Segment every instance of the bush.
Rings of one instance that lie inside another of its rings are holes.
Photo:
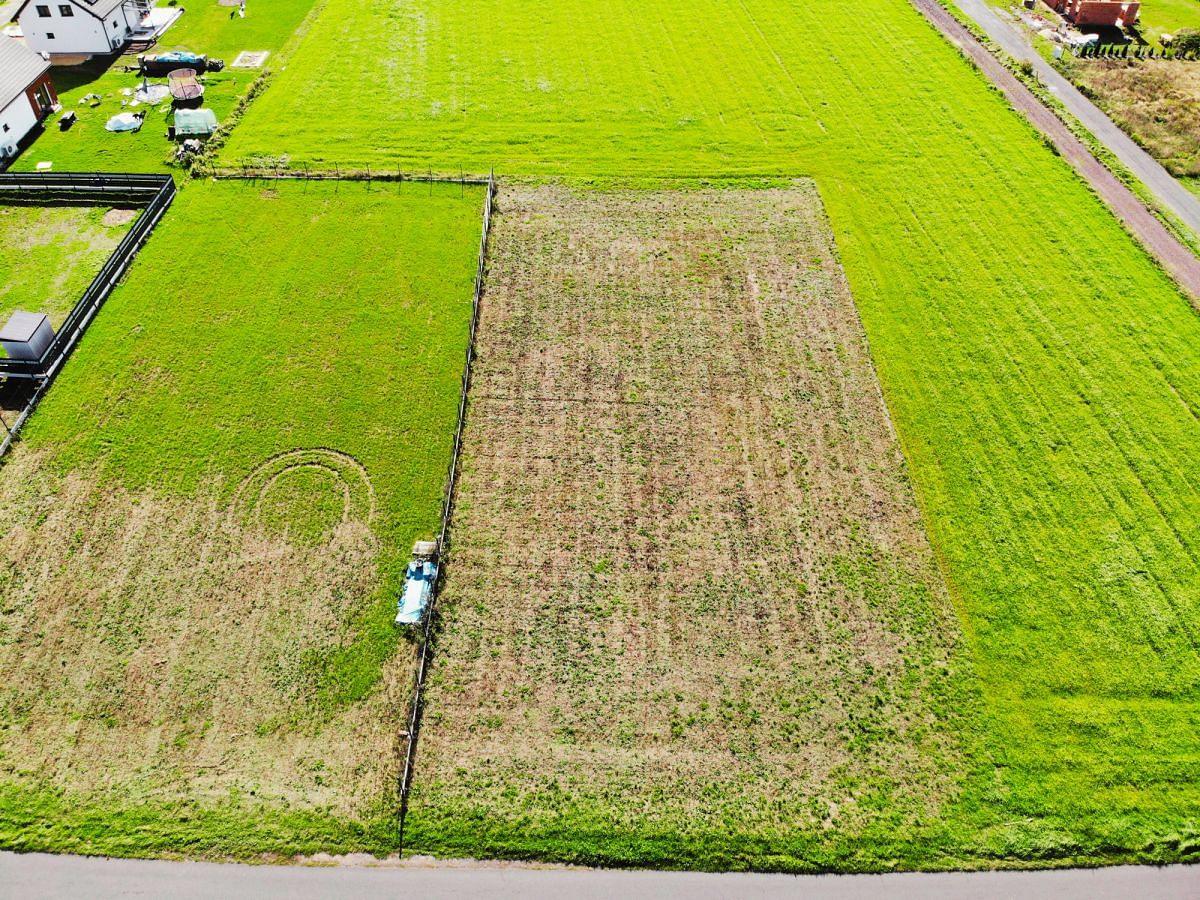
[[[1178,32],[1174,37],[1173,46],[1178,54],[1193,53],[1200,53],[1200,30],[1192,29],[1185,29]]]

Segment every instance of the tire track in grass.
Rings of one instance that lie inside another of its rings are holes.
[[[1200,260],[1167,229],[1123,183],[1098,161],[1056,116],[1049,110],[961,25],[933,0],[909,0],[949,41],[957,46],[975,62],[979,68],[1040,131],[1047,136],[1072,165],[1088,182],[1115,214],[1196,303],[1200,303]]]
[[[1102,413],[1088,397],[1088,391],[1102,399],[1111,393],[1110,385],[1101,385],[1096,376],[1039,303],[1032,301],[1027,313],[1036,317],[1045,331],[1057,344],[1056,360],[1066,357],[1073,365],[1058,365],[1065,379],[1076,379],[1076,396],[1092,411],[1092,421],[1107,434],[1111,449],[1126,463],[1125,468],[1132,472],[1145,500],[1155,509],[1178,549],[1189,558],[1194,566],[1200,563],[1195,551],[1184,538],[1148,483],[1136,458],[1128,449],[1131,441],[1120,439],[1117,428],[1110,423],[1119,422],[1130,438],[1134,437],[1131,425],[1107,403]],[[1177,623],[1185,632],[1194,650],[1197,638],[1188,624],[1189,618],[1180,611],[1174,594],[1161,579],[1152,554],[1138,546],[1144,570],[1151,573],[1163,599],[1175,612]],[[1128,489],[1121,488],[1121,498],[1127,508],[1127,515],[1120,515],[1114,506],[1112,511],[1123,521],[1122,528],[1130,536],[1136,532],[1132,525],[1145,524],[1135,511],[1144,505],[1136,503]],[[1077,271],[1085,272],[1089,270],[1088,260],[1080,258],[1077,248],[1068,244],[1066,252],[1076,259]],[[1156,428],[1140,429],[1141,440],[1161,447]],[[1084,306],[1081,312],[1099,325],[1104,321],[1094,307]],[[1168,466],[1174,455],[1161,452],[1156,458]],[[1191,481],[1184,474],[1181,480],[1190,487]]]
[[[997,388],[990,393],[987,402],[972,406],[975,410],[982,408],[990,410],[998,423],[1007,420],[1007,424],[999,429],[1004,433],[1020,433],[1023,422],[1013,420],[1005,414],[1012,408],[1006,397],[999,393]],[[1109,509],[1114,518],[1123,523],[1122,530],[1128,532],[1127,517],[1121,514],[1114,504],[1113,499],[1099,486],[1103,481],[1081,455],[1079,459],[1085,471],[1088,471],[1094,485],[1096,494]],[[1063,349],[1067,348],[1061,335],[1049,325],[1048,321],[1038,309],[1032,297],[1024,293],[1029,303],[1028,312],[1041,318],[1046,327],[1051,328],[1051,334]],[[1041,392],[1031,383],[1025,381],[1027,391],[1026,396],[1036,398],[1043,409],[1043,418],[1047,421],[1052,421],[1048,408],[1041,398]],[[1005,505],[1010,511],[1007,519],[1018,520],[1020,516],[1015,515],[1015,507],[1008,500],[1011,493],[1001,490],[994,490],[993,494],[1004,499]],[[995,280],[995,266],[984,265],[976,254],[975,258],[982,278]],[[1065,379],[1072,378],[1072,368],[1061,362],[1059,354],[1054,354],[1053,363]],[[908,203],[914,224],[923,229],[924,218],[916,212],[915,199],[910,199]],[[1094,424],[1102,427],[1099,418],[1094,411],[1089,408],[1089,413]],[[952,342],[952,346],[969,346],[972,341],[964,341],[960,339]],[[1122,498],[1126,507],[1132,511],[1133,505],[1122,490]],[[1073,371],[1077,373],[1081,368],[1077,356],[1067,353],[1076,363]],[[1020,372],[1021,368],[1014,357],[1010,357],[1014,371]],[[1142,566],[1150,566],[1150,561],[1141,550]],[[1140,629],[1145,633],[1145,623],[1148,619],[1144,616],[1139,618]],[[1167,592],[1161,582],[1158,586],[1165,596]],[[926,231],[927,238],[933,242],[933,235]],[[1020,318],[1021,323],[1029,320],[1026,318]],[[944,318],[949,328],[949,318]],[[964,320],[970,321],[969,313]],[[1115,445],[1110,435],[1110,444]],[[934,246],[941,246],[939,241]],[[1147,633],[1148,640],[1151,635]],[[961,200],[958,205],[962,206]]]
[[[1200,562],[1192,548],[1188,545],[1163,509],[1156,495],[1145,482],[1133,457],[1126,448],[1128,442],[1118,439],[1115,431],[1108,423],[1113,420],[1120,421],[1109,408],[1104,415],[1097,413],[1093,416],[1094,422],[1108,432],[1111,446],[1124,460],[1129,468],[1138,474],[1142,492],[1159,513],[1165,524],[1171,531],[1179,548],[1195,563]],[[1060,364],[1059,368],[1067,379],[1082,373],[1089,373],[1092,393],[1107,394],[1108,388],[1099,386],[1095,381],[1090,369],[1078,354],[1071,350],[1071,346],[1038,303],[1032,301],[1028,308],[1028,313],[1038,317],[1044,329],[1057,343],[1058,351],[1055,355],[1056,361],[1064,356],[1073,362],[1071,366]],[[1155,429],[1143,430],[1144,438],[1160,446]],[[1087,402],[1086,392],[1082,386],[1077,386],[1076,394],[1082,402]],[[1124,498],[1131,511],[1136,506],[1127,494]],[[1079,271],[1086,271],[1086,260],[1079,259]],[[1149,567],[1152,560],[1143,553],[1143,562]],[[1073,256],[1078,253],[1073,247],[1068,247],[1067,252]],[[1093,314],[1093,308],[1085,307],[1084,315]],[[1161,454],[1159,459],[1171,460],[1170,454]],[[1093,320],[1100,321],[1100,317],[1092,315]],[[1163,585],[1164,597],[1169,593]],[[1185,475],[1182,480],[1191,486]]]
[[[738,0],[738,4],[744,15],[738,20],[744,35],[748,24],[753,27],[757,42],[760,47],[774,62],[779,71],[785,75],[788,83],[792,86],[795,95],[799,97],[805,105],[809,114],[809,118],[818,125],[823,133],[827,131],[812,105],[804,89],[794,76],[783,59],[767,39],[755,15],[750,9],[745,0]],[[763,83],[774,84],[774,79],[767,77]]]

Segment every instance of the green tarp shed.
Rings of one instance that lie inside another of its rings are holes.
[[[176,137],[186,137],[209,136],[219,127],[213,110],[206,108],[198,109],[180,109],[175,112],[175,131]]]

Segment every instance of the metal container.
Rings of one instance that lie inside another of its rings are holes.
[[[54,340],[55,334],[48,317],[44,314],[16,310],[0,332],[0,344],[9,358],[27,360],[41,360]]]

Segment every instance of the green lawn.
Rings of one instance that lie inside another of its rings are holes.
[[[129,486],[189,491],[211,471],[246,474],[250,462],[298,445],[339,448],[358,458],[374,475],[382,506],[380,536],[390,554],[407,560],[407,544],[437,521],[449,436],[453,431],[474,271],[482,189],[404,185],[402,190],[284,183],[269,189],[236,181],[188,185],[86,337],[77,355],[25,433],[25,445],[52,447],[61,467],[93,467]],[[159,365],[171,372],[172,389],[141,386],[137,371]],[[409,415],[400,405],[412,391],[427,415]]]
[[[1200,659],[1194,622],[1200,609],[1200,488],[1194,476],[1200,443],[1200,322],[1185,300],[1083,184],[904,0],[829,5],[811,17],[778,0],[585,3],[565,0],[537,8],[509,0],[470,4],[441,0],[375,6],[332,0],[305,44],[232,138],[226,158],[287,154],[297,163],[558,175],[579,179],[810,174],[820,187],[927,519],[985,685],[987,753],[934,843],[902,835],[874,858],[877,865],[1166,858],[1193,853],[1200,806]],[[410,815],[412,850],[557,856],[598,850],[600,839],[553,822],[450,821],[427,795]],[[613,839],[595,857],[668,860],[703,844],[704,836],[664,836],[659,854],[648,836]],[[746,865],[803,866],[785,847],[750,842],[742,859]],[[795,853],[812,838],[797,834]]]
[[[170,99],[156,107],[142,106],[133,109],[122,105],[133,99],[121,91],[135,89],[142,81],[137,74],[120,71],[121,67],[137,62],[131,57],[95,59],[81,66],[55,67],[51,74],[64,109],[77,111],[78,121],[68,132],[59,131],[56,116],[47,121],[47,128],[14,164],[14,170],[33,170],[38,162],[51,161],[55,171],[159,171],[166,168],[176,145],[164,137],[173,117]],[[228,66],[221,72],[205,75],[205,106],[214,110],[219,122],[224,122],[262,70],[229,67],[240,51],[271,50],[265,68],[271,70],[282,64],[281,53],[315,4],[315,0],[257,0],[248,6],[247,18],[229,18],[230,8],[209,0],[201,4],[191,4],[150,53],[185,50],[223,59]],[[140,109],[148,114],[141,130],[135,133],[109,133],[104,127],[109,118],[120,112]],[[83,97],[97,93],[103,98],[98,107],[80,103]],[[165,85],[167,79],[150,79]]]
[[[1200,2],[1196,0],[1146,0],[1140,10],[1139,26],[1144,37],[1151,40],[1157,40],[1162,33],[1174,34],[1183,29],[1200,30]]]
[[[0,575],[0,845],[114,852],[187,851],[204,855],[362,846],[371,827],[394,831],[396,725],[409,687],[410,646],[390,623],[411,542],[435,535],[459,395],[480,226],[481,189],[326,185],[198,182],[185,187],[28,425],[0,480],[4,554]]]
[[[0,244],[6,251],[0,258],[0,326],[17,309],[48,314],[56,329],[74,305],[128,229],[129,222],[105,224],[106,207],[41,207],[0,205]]]

